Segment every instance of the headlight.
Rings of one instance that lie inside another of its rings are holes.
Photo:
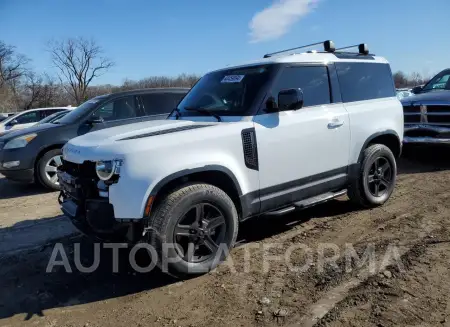
[[[96,171],[97,175],[101,180],[106,181],[108,180],[115,174],[116,170],[116,165],[117,165],[116,161],[100,161],[96,163]]]
[[[18,137],[13,139],[9,141],[5,144],[4,149],[9,149],[22,148],[26,146],[30,142],[38,135],[34,133],[32,134],[30,134]]]

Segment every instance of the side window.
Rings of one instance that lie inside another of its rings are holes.
[[[134,101],[133,96],[126,96],[128,97],[119,98],[106,103],[96,110],[94,114],[93,113],[93,118],[97,119],[101,119],[105,121],[111,121],[125,119],[133,118],[138,116],[137,110],[136,110]]]
[[[145,115],[149,115],[168,114],[176,107],[179,102],[184,96],[184,94],[172,93],[156,93],[152,94],[141,95],[144,106]]]
[[[40,115],[38,111],[34,111],[26,113],[25,113],[17,117],[16,117],[15,121],[16,120],[18,124],[25,124],[38,122],[40,119]]]
[[[55,113],[61,111],[57,109],[53,109],[55,110],[43,110],[39,111],[40,117],[41,120]]]
[[[351,102],[390,97],[395,97],[396,95],[391,71],[389,65],[385,64],[369,63],[356,63],[336,62],[336,67],[341,89],[342,97],[344,102]]]
[[[276,83],[276,84],[272,92],[272,94],[277,102],[278,93],[282,90],[296,88],[301,88],[304,96],[304,107],[321,105],[330,103],[330,92],[328,74],[327,68],[324,66],[304,66],[302,67],[288,67],[284,69]]]

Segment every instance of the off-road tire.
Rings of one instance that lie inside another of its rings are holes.
[[[157,264],[162,271],[178,278],[185,278],[189,276],[204,274],[212,270],[220,263],[225,260],[228,253],[233,247],[237,237],[238,229],[238,214],[235,205],[229,196],[222,190],[210,184],[194,183],[184,185],[168,194],[157,205],[148,219],[148,242],[156,251],[158,257]],[[188,262],[183,260],[175,263],[170,263],[167,259],[177,256],[176,252],[173,248],[169,248],[163,251],[163,243],[174,244],[174,230],[179,220],[190,206],[199,203],[210,203],[219,208],[222,212],[225,219],[226,230],[224,244],[226,247],[225,251],[220,250],[221,255],[216,255],[215,257],[205,261],[196,263]]]
[[[357,176],[354,177],[352,182],[348,189],[347,194],[351,201],[359,206],[366,207],[375,207],[384,204],[390,197],[395,187],[397,169],[395,157],[390,149],[386,146],[382,144],[372,144],[365,149],[357,171]],[[375,160],[382,157],[388,160],[391,166],[392,172],[392,181],[389,187],[383,195],[376,198],[369,190],[367,177],[370,169]]]

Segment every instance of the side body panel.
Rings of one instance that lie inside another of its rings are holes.
[[[350,164],[356,164],[358,160],[363,147],[368,139],[375,135],[395,132],[402,143],[403,137],[403,110],[400,101],[395,97],[388,98],[346,103],[345,105],[350,117],[351,131],[350,154]]]
[[[304,189],[297,189],[311,182],[328,182],[329,187],[345,185],[348,162],[350,131],[350,127],[348,115],[342,103],[305,108],[298,110],[262,115],[255,117],[255,126],[257,138],[260,167],[261,201],[261,208],[262,212],[300,200],[312,195]],[[337,122],[342,125],[334,128],[332,124]],[[317,180],[307,179],[313,176],[317,176]],[[322,189],[317,188],[318,192],[322,194]],[[274,202],[275,197],[280,198]],[[328,191],[325,186],[324,192]]]

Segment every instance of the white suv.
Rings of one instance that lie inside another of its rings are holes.
[[[206,74],[183,99],[167,120],[146,122],[106,129],[73,139],[63,149],[64,162],[59,175],[62,186],[60,201],[64,213],[84,232],[105,240],[149,243],[158,253],[158,265],[179,276],[207,272],[223,260],[236,239],[239,222],[265,214],[278,215],[320,203],[347,193],[351,200],[365,207],[382,205],[392,194],[396,179],[396,159],[401,153],[403,130],[403,111],[396,94],[390,67],[387,60],[369,53],[366,45],[359,45],[359,53],[343,52],[335,49],[332,41],[325,41],[325,50],[286,55],[282,53],[271,54],[260,60],[240,66],[229,67]]]

